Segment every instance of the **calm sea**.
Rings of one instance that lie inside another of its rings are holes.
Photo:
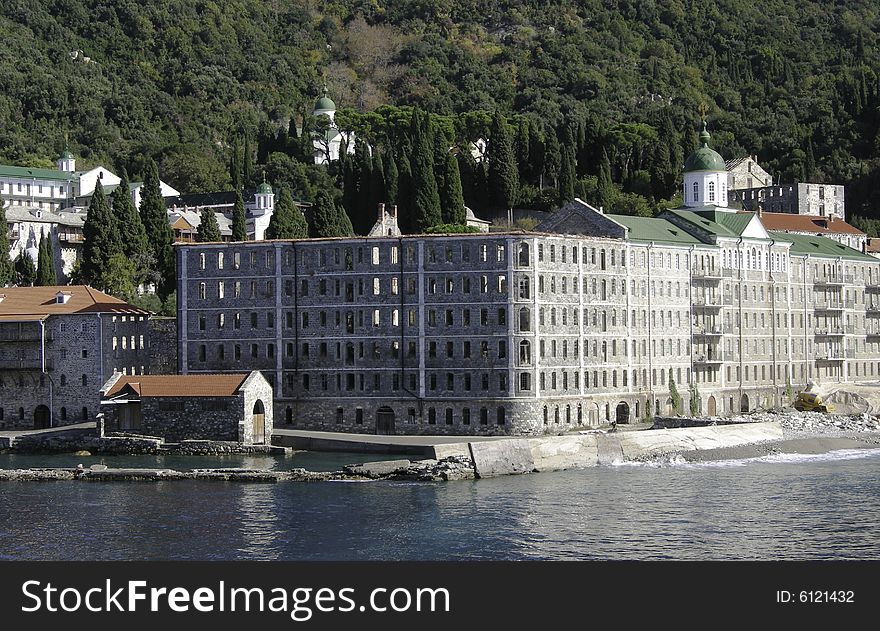
[[[84,560],[89,559],[393,560],[544,559],[880,559],[880,448],[808,456],[785,455],[709,464],[671,463],[659,466],[631,465],[453,483],[284,483],[271,485],[207,482],[131,483],[96,484],[78,482],[0,483],[0,559]],[[297,453],[297,457],[277,459],[238,457],[211,459],[138,457],[125,459],[28,456],[0,456],[0,467],[57,466],[102,461],[114,465],[191,467],[262,466],[331,469],[364,456]]]

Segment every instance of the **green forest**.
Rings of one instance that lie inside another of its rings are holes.
[[[864,1],[706,0],[556,1],[426,0],[35,0],[0,0],[0,162],[48,167],[68,141],[81,167],[102,163],[140,180],[154,161],[161,178],[186,193],[269,183],[313,204],[322,190],[347,210],[355,232],[369,230],[377,201],[399,202],[404,223],[410,231],[461,222],[461,201],[482,212],[513,206],[550,210],[576,195],[617,212],[647,215],[675,202],[683,157],[696,143],[700,105],[706,103],[713,147],[728,159],[754,153],[779,183],[803,180],[846,184],[847,217],[880,218],[880,97],[878,93],[878,4]],[[359,144],[353,156],[329,168],[312,165],[308,140],[316,125],[310,112],[324,85],[338,106],[337,122],[374,148]],[[471,159],[468,144],[481,136],[490,140],[490,160],[481,164]]]

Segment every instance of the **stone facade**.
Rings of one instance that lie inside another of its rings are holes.
[[[160,374],[169,375],[177,373],[177,324],[175,318],[153,316],[149,322],[150,337],[149,346],[149,358],[150,374]]]
[[[54,313],[37,320],[24,315],[20,321],[14,321],[18,316],[5,316],[0,319],[0,364],[0,429],[21,429],[65,425],[93,420],[99,409],[98,387],[116,371],[143,374],[149,370],[149,342],[148,312],[118,302],[107,310],[125,306],[123,312]],[[0,294],[33,290],[62,290],[68,292],[85,292],[82,286],[51,288],[0,289]],[[4,305],[0,301],[0,315]]]
[[[760,206],[767,212],[788,213],[826,217],[832,216],[845,220],[845,194],[843,185],[836,185],[798,182],[793,184],[777,185],[735,190],[730,191],[732,199],[740,202],[744,210],[754,211]]]
[[[769,235],[751,215],[741,233],[711,233],[695,213],[680,213],[682,218],[640,220],[631,227],[582,203],[582,210],[553,225],[551,233],[504,233],[307,240],[180,246],[178,250],[179,366],[181,374],[259,369],[275,385],[275,423],[300,428],[372,433],[425,434],[542,434],[613,421],[625,422],[671,411],[670,378],[676,383],[686,409],[693,390],[702,413],[727,414],[780,404],[789,388],[803,387],[809,381],[877,379],[880,373],[880,262],[845,248],[812,252],[813,238]],[[650,229],[642,239],[638,231],[643,224]]]

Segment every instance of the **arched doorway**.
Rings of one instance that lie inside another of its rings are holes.
[[[616,407],[616,412],[615,419],[617,424],[628,424],[629,422],[630,409],[628,404],[622,400]]]
[[[749,399],[747,395],[743,394],[741,398],[740,405],[740,410],[743,414],[749,412]]]
[[[717,416],[717,407],[716,400],[714,396],[709,396],[707,404],[707,411],[709,416]]]
[[[38,405],[34,412],[34,429],[42,429],[49,428],[51,421],[49,408],[44,405]]]
[[[376,433],[382,435],[390,435],[395,433],[395,414],[392,408],[385,406],[378,409],[376,415]]]
[[[265,410],[263,402],[259,399],[254,403],[253,414],[253,444],[265,444]]]

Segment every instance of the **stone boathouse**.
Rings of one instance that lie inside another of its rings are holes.
[[[155,375],[151,376],[115,374],[103,387],[101,393],[101,410],[104,415],[105,432],[128,432],[160,437],[169,441],[192,440],[232,441],[247,445],[270,444],[273,427],[273,389],[259,371],[247,373],[170,376]]]

